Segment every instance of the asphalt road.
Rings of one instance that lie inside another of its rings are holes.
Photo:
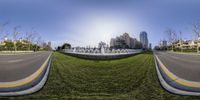
[[[18,55],[0,55],[0,82],[7,82],[16,81],[25,78],[29,76],[38,70],[48,57],[51,53],[52,52],[39,52],[37,53],[26,54]]]
[[[198,82],[200,82],[200,55],[192,55],[184,54],[180,54],[165,52],[155,52],[155,53],[158,57],[168,70],[177,76],[186,80]]]

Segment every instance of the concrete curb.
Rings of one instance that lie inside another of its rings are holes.
[[[43,70],[45,71],[45,74],[41,76],[43,78],[38,82],[37,83],[37,84],[33,86],[31,86],[28,88],[23,90],[15,91],[4,92],[0,92],[0,96],[18,96],[30,94],[34,93],[40,90],[41,88],[42,90],[42,88],[45,84],[48,78],[48,76],[50,68],[51,62],[51,58],[50,58],[48,60],[47,66],[46,64],[47,68],[48,69]],[[50,56],[51,57],[52,54],[50,54]]]
[[[129,57],[140,53],[143,51],[139,51],[141,52],[137,52],[125,54],[121,53],[123,54],[110,55],[108,54],[106,55],[107,54],[103,55],[87,54],[75,53],[69,53],[61,52],[61,53],[75,57],[86,59],[95,60],[106,60],[117,59]]]
[[[173,84],[169,84],[173,81],[173,80],[170,82],[166,80],[160,71],[156,58],[154,53],[154,58],[156,66],[156,70],[157,72],[158,78],[163,88],[170,92],[171,93],[178,94],[179,95],[183,95],[196,96],[200,96],[200,92],[196,92],[191,90],[192,91],[189,91],[179,88],[172,86]],[[175,83],[174,82],[175,85],[179,85],[181,84]]]

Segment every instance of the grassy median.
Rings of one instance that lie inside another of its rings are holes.
[[[154,61],[153,56],[151,52],[147,52],[123,59],[113,60],[100,61],[80,59],[75,57],[68,56],[57,52],[52,54],[52,62],[51,69],[48,81],[42,90],[38,92],[31,95],[18,97],[12,97],[9,99],[71,99],[69,98],[76,99],[115,99],[146,100],[168,100],[199,99],[198,97],[180,96],[169,93],[162,89],[158,81],[156,73]]]

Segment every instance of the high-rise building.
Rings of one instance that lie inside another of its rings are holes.
[[[114,47],[116,43],[116,39],[112,38],[111,37],[110,46],[110,47]]]
[[[134,38],[130,37],[128,33],[124,33],[124,34],[120,36],[115,38],[111,38],[110,45],[111,48],[119,49],[117,48],[124,49],[131,49],[136,48],[138,42],[136,38]]]
[[[140,42],[142,43],[142,47],[145,49],[149,48],[148,47],[148,39],[147,32],[143,31],[141,32],[140,33]]]
[[[130,37],[128,33],[125,33],[121,36],[128,48],[130,48]]]
[[[51,49],[51,42],[48,42],[48,45]]]
[[[152,47],[152,44],[150,42],[149,44],[149,48],[151,51]]]
[[[162,42],[161,40],[159,46],[162,47],[167,47],[167,41],[166,40],[162,40]]]

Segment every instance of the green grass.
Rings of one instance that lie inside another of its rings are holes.
[[[148,52],[122,59],[102,61],[88,60],[81,59],[69,56],[57,52],[52,54],[52,61],[50,75],[47,83],[42,90],[38,92],[31,95],[25,96],[5,98],[3,99],[93,99],[116,99],[123,100],[121,99],[138,100],[181,100],[196,99],[200,99],[199,97],[183,96],[176,95],[166,92],[160,85],[157,78],[154,61],[152,53]]]

